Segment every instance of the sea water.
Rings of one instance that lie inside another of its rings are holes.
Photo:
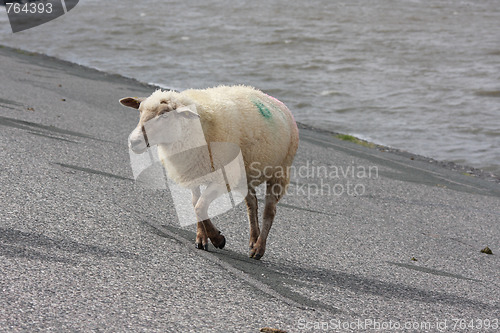
[[[421,0],[335,1],[325,0],[297,1],[233,1],[223,0],[181,1],[83,0],[68,14],[36,28],[15,34],[11,32],[4,9],[0,7],[0,44],[39,52],[109,72],[174,89],[201,88],[225,84],[246,84],[255,86],[285,102],[293,112],[297,121],[325,129],[354,135],[372,141],[442,160],[452,161],[500,173],[500,7],[497,0]]]

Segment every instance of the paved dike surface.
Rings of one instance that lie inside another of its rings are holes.
[[[231,332],[258,332],[263,326],[294,332],[345,331],[395,331],[472,331],[500,325],[500,184],[492,177],[469,176],[407,153],[395,153],[379,147],[370,148],[337,139],[332,134],[301,127],[301,143],[294,166],[296,173],[287,197],[282,201],[269,239],[267,253],[261,261],[247,259],[248,230],[245,209],[242,205],[214,220],[227,238],[226,249],[207,252],[194,249],[194,225],[181,228],[168,191],[144,189],[133,182],[126,139],[138,121],[138,114],[119,105],[119,97],[149,95],[155,87],[47,57],[2,47],[0,51],[0,170],[0,331]],[[479,252],[488,245],[494,255]]]

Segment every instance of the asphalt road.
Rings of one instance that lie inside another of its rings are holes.
[[[133,181],[126,139],[139,120],[135,111],[119,106],[119,97],[149,95],[155,88],[142,83],[38,55],[0,47],[0,331],[225,332],[258,332],[263,326],[295,332],[374,331],[481,331],[488,327],[500,331],[500,186],[493,177],[474,177],[407,153],[395,153],[379,147],[370,148],[337,139],[331,134],[301,127],[301,143],[294,166],[296,171],[290,192],[280,205],[264,257],[260,262],[247,258],[248,228],[243,205],[213,220],[227,238],[226,249],[207,252],[194,249],[194,225],[181,227],[168,191],[143,188]],[[488,245],[494,255],[479,252]]]

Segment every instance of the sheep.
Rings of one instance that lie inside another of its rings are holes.
[[[148,148],[148,139],[144,124],[158,117],[168,115],[175,124],[168,127],[178,129],[181,136],[172,142],[158,142],[158,156],[168,175],[176,182],[191,190],[194,209],[198,218],[195,248],[208,250],[208,238],[216,248],[224,248],[226,239],[207,217],[208,206],[220,192],[210,190],[210,185],[201,193],[199,184],[193,183],[189,173],[206,174],[210,170],[200,171],[201,165],[213,164],[214,154],[210,149],[212,143],[231,143],[238,146],[243,157],[247,189],[245,200],[247,207],[250,231],[249,244],[251,258],[259,260],[265,253],[267,240],[276,212],[276,205],[286,192],[290,179],[290,168],[299,145],[299,132],[292,114],[285,104],[255,88],[247,86],[220,86],[206,89],[191,89],[180,92],[157,90],[148,98],[127,97],[120,100],[122,105],[140,110],[140,119],[136,128],[129,137],[129,145],[134,152],[140,153]],[[266,182],[266,192],[262,228],[260,229],[258,220],[256,186]],[[198,154],[203,148],[206,143],[208,149],[206,154]],[[193,126],[194,120],[198,120],[199,126]],[[189,150],[190,154],[178,154]],[[177,159],[172,156],[182,156]]]

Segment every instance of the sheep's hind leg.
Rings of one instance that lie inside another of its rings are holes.
[[[249,222],[250,232],[249,246],[250,250],[252,250],[260,234],[260,231],[258,221],[258,204],[256,194],[254,188],[249,188],[248,193],[245,199],[247,206],[247,210]]]
[[[195,210],[198,220],[197,229],[196,248],[201,249],[208,250],[208,237],[214,246],[215,247],[220,249],[224,248],[226,242],[225,238],[217,228],[212,223],[208,217],[208,206],[220,195],[221,191],[220,186],[213,184],[207,187],[201,195],[199,195],[199,187],[197,199],[195,206]],[[195,194],[193,191],[193,203],[194,201]]]
[[[250,251],[249,256],[254,259],[258,260],[264,255],[266,247],[267,238],[273,222],[276,212],[276,207],[278,202],[283,195],[287,187],[280,182],[266,181],[266,191],[265,206],[263,216],[263,223],[261,231],[259,236],[256,242],[253,247]]]

